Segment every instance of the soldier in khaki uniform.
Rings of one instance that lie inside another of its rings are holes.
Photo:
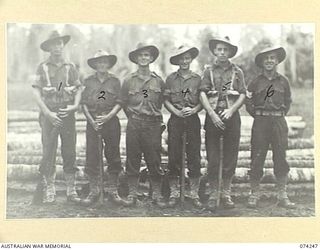
[[[175,200],[178,198],[177,177],[181,175],[182,153],[182,135],[186,131],[186,149],[188,165],[188,175],[190,185],[188,186],[186,195],[192,199],[193,204],[197,207],[201,207],[198,194],[199,181],[201,164],[200,148],[201,144],[201,138],[200,131],[201,125],[198,113],[202,108],[199,98],[200,87],[201,83],[201,77],[190,70],[190,65],[193,59],[197,57],[200,51],[197,48],[184,45],[178,48],[170,59],[171,64],[179,66],[179,69],[168,76],[166,80],[165,101],[165,106],[171,114],[168,124],[168,145],[169,169],[173,180],[171,185],[172,193],[169,203],[175,204]]]
[[[238,110],[244,102],[246,92],[243,71],[229,60],[237,54],[237,47],[231,43],[228,37],[209,40],[209,47],[211,51],[217,58],[216,62],[211,69],[205,69],[200,90],[200,100],[207,112],[204,128],[206,132],[205,139],[208,164],[208,179],[210,186],[210,194],[208,204],[209,209],[215,210],[218,197],[218,183],[220,151],[220,136],[223,136],[223,147],[222,192],[221,197],[225,208],[232,208],[235,206],[231,198],[231,185],[237,164],[240,139],[240,130],[241,124],[240,115]]]
[[[256,65],[262,69],[262,73],[257,78],[252,81],[248,87],[246,108],[250,115],[254,117],[254,121],[252,129],[251,146],[251,167],[250,174],[251,193],[248,202],[248,207],[252,208],[256,208],[259,197],[259,184],[263,174],[263,169],[264,163],[270,144],[273,152],[274,172],[277,181],[279,206],[290,208],[295,207],[295,204],[290,201],[287,195],[286,189],[288,178],[288,174],[290,169],[286,157],[286,152],[288,141],[288,129],[285,117],[289,110],[292,101],[290,87],[288,79],[277,72],[277,65],[285,59],[286,55],[284,48],[280,47],[274,47],[270,46],[256,55],[255,60]]]
[[[75,172],[78,170],[75,164],[76,154],[76,139],[75,118],[74,113],[78,108],[81,97],[81,85],[79,80],[78,73],[73,63],[66,61],[63,56],[63,49],[70,39],[69,35],[61,36],[57,31],[53,31],[48,39],[41,44],[40,46],[43,51],[50,53],[49,58],[38,66],[37,73],[37,78],[34,84],[32,85],[35,98],[37,103],[40,108],[40,124],[42,131],[42,135],[43,155],[39,170],[45,187],[45,192],[44,203],[51,204],[55,202],[55,184],[54,186],[56,172],[55,167],[55,162],[58,138],[59,134],[61,139],[61,152],[63,160],[63,168],[67,186],[67,197],[68,201],[76,202],[80,201],[75,189]]]
[[[163,96],[165,85],[162,79],[155,73],[150,71],[149,65],[156,60],[159,54],[158,48],[152,45],[148,45],[139,43],[137,48],[129,53],[129,59],[134,63],[138,65],[138,70],[127,77],[124,81],[121,90],[121,100],[123,108],[128,118],[126,137],[126,152],[127,156],[126,163],[126,172],[128,176],[130,188],[130,193],[129,200],[135,202],[140,195],[138,188],[138,179],[141,162],[141,156],[143,154],[149,173],[149,177],[152,187],[154,201],[161,206],[163,205],[163,199],[160,188],[160,180],[163,173],[160,167],[161,157],[161,133],[162,115],[161,110],[164,98]]]
[[[82,105],[84,113],[87,119],[86,140],[86,164],[85,171],[89,177],[90,187],[90,193],[81,203],[85,205],[89,205],[97,201],[100,192],[104,191],[99,189],[99,156],[98,144],[101,143],[98,139],[98,133],[101,134],[104,144],[104,154],[108,162],[108,167],[107,190],[110,200],[117,204],[122,204],[122,200],[117,193],[118,175],[122,170],[119,145],[121,133],[120,124],[117,115],[121,108],[120,103],[120,91],[121,85],[119,79],[114,75],[107,71],[114,66],[117,60],[117,56],[108,54],[106,51],[100,50],[92,58],[88,59],[88,65],[96,71],[96,72],[85,79],[84,84],[85,89],[82,94]]]

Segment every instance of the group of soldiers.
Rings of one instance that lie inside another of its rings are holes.
[[[239,109],[245,102],[248,113],[254,117],[251,140],[250,193],[247,207],[256,208],[259,197],[259,184],[263,174],[264,163],[270,143],[273,151],[274,173],[277,181],[278,195],[278,205],[288,208],[295,207],[289,199],[286,190],[289,168],[286,158],[286,151],[288,140],[288,129],[285,118],[291,103],[290,85],[287,79],[277,72],[277,65],[285,59],[286,53],[283,47],[268,47],[256,55],[255,62],[262,73],[247,86],[241,69],[229,60],[237,54],[238,47],[232,44],[228,37],[209,40],[209,48],[216,58],[216,62],[205,70],[202,77],[190,70],[190,65],[200,52],[197,48],[181,45],[170,58],[170,64],[176,65],[178,69],[167,77],[165,82],[148,67],[160,56],[157,46],[139,43],[137,47],[129,53],[129,60],[137,66],[137,71],[129,75],[121,84],[118,78],[108,71],[117,63],[117,57],[101,49],[86,62],[95,72],[81,83],[76,66],[64,59],[63,50],[70,39],[69,35],[60,35],[57,31],[53,31],[48,39],[39,46],[42,50],[50,53],[50,57],[39,65],[33,87],[35,98],[40,109],[40,124],[42,131],[43,156],[40,166],[40,180],[43,185],[43,196],[41,202],[52,205],[55,201],[55,162],[58,138],[60,134],[67,200],[87,206],[96,203],[101,193],[107,190],[109,200],[119,205],[133,206],[140,202],[143,195],[139,188],[139,174],[143,155],[148,171],[148,178],[152,188],[151,197],[156,205],[163,207],[174,207],[180,195],[182,180],[186,179],[188,184],[185,193],[195,207],[215,210],[221,201],[224,208],[234,208],[235,205],[231,197],[231,187],[236,168],[239,149],[241,122]],[[90,185],[90,193],[82,200],[76,191],[75,185],[76,161],[76,139],[75,112],[81,106],[87,120],[86,133],[86,162],[85,169]],[[161,135],[165,128],[161,111],[163,103],[171,115],[167,125],[168,133],[168,166],[163,170],[161,162]],[[125,169],[122,168],[119,148],[121,129],[117,114],[123,108],[128,120],[126,131],[126,156]],[[201,176],[201,126],[198,114],[204,108],[206,112],[205,125],[205,143],[208,163],[206,176]],[[103,152],[108,162],[106,187],[102,187],[99,183],[102,175],[100,161]],[[124,176],[129,188],[128,196],[118,195],[119,175]],[[161,183],[163,176],[169,176],[170,196],[164,196]],[[204,204],[199,195],[204,188],[209,188],[208,202]],[[181,166],[185,164],[184,153],[187,161],[187,176],[182,176]]]

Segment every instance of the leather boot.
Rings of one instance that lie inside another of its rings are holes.
[[[196,208],[202,208],[202,203],[200,201],[199,194],[198,196],[199,191],[199,187],[200,179],[199,177],[191,177],[190,179],[189,177],[190,187],[190,193],[189,191],[188,195],[190,199],[191,197],[192,203]]]
[[[250,185],[251,189],[250,194],[248,200],[247,207],[250,208],[257,208],[257,204],[258,202],[260,193],[259,192],[260,187],[259,186],[260,181],[256,180],[250,180]]]
[[[214,181],[210,180],[209,183],[209,187],[210,191],[209,192],[209,196],[207,205],[207,209],[213,212],[217,209],[217,205],[218,195],[218,185],[217,181]]]
[[[45,196],[43,203],[48,205],[55,204],[56,200],[55,198],[56,194],[55,184],[56,172],[52,173],[48,176],[46,178],[46,182],[47,184]]]
[[[123,203],[122,205],[129,207],[135,206],[137,203],[137,202],[139,195],[138,188],[139,190],[139,177],[134,175],[135,176],[126,176],[127,181],[128,183],[129,191],[129,195],[126,197],[122,197]]]
[[[161,177],[159,176],[152,176],[151,175],[150,180],[152,191],[152,198],[155,204],[161,208],[169,207],[168,206],[168,204],[164,199],[161,194]]]
[[[295,203],[291,202],[287,195],[287,190],[286,192],[288,178],[287,175],[286,176],[278,177],[277,178],[278,196],[278,206],[291,209],[294,208],[295,208]]]
[[[178,203],[180,192],[179,194],[180,187],[179,182],[179,178],[176,176],[171,176],[170,179],[170,197],[168,202],[168,206],[171,207],[175,207]]]
[[[85,199],[81,200],[81,204],[85,206],[89,206],[93,204],[98,201],[99,196],[100,192],[99,183],[99,176],[94,176],[88,175],[89,179],[90,191],[88,195]]]
[[[118,183],[118,173],[110,173],[108,174],[107,185],[108,199],[112,202],[117,205],[122,205],[126,206],[130,205],[123,199],[118,195],[118,189],[117,191]]]
[[[75,174],[73,173],[65,173],[66,187],[67,185],[66,189],[67,201],[77,203],[79,203],[81,200],[76,191]]]
[[[230,178],[224,178],[223,181],[222,193],[221,197],[222,203],[224,207],[224,208],[229,209],[235,208],[235,205],[231,198],[231,191],[232,177]]]

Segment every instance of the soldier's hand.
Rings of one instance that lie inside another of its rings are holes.
[[[189,107],[186,107],[181,110],[183,114],[184,117],[186,117],[190,116],[194,114],[194,109],[193,109]]]
[[[59,117],[57,113],[53,112],[48,112],[50,113],[47,113],[46,117],[47,117],[53,126],[58,127],[62,127],[63,124],[61,119]]]
[[[225,129],[225,125],[224,122],[220,119],[219,115],[218,115],[214,112],[213,112],[209,114],[211,119],[213,123],[216,127],[222,129],[220,130],[224,130]]]
[[[74,105],[67,105],[67,107],[65,108],[60,108],[59,111],[59,117],[64,118],[71,114],[72,113],[76,111],[77,107]]]
[[[101,116],[97,116],[95,120],[101,127],[104,123],[106,123],[111,119],[110,115],[99,115]]]
[[[184,115],[182,110],[176,110],[175,113],[175,115],[181,118],[184,118]]]
[[[233,114],[233,110],[231,109],[225,109],[221,114],[222,121],[223,120],[227,120],[231,118]]]
[[[93,120],[91,124],[95,131],[97,131],[101,129],[103,127],[97,123],[99,122],[94,121]]]

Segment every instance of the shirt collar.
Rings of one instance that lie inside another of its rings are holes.
[[[136,71],[133,73],[132,74],[133,77],[137,77],[143,79],[139,76],[141,75],[137,72],[139,71]],[[151,71],[150,73],[150,77],[156,78],[157,76],[157,74],[155,72]]]
[[[190,70],[190,73],[187,78],[186,78],[181,75],[181,71],[179,69],[176,73],[175,78],[182,77],[180,78],[186,79],[190,79],[192,77],[196,77],[196,74]]]
[[[110,78],[110,74],[111,73],[107,72],[106,71],[105,76],[104,82]],[[93,76],[96,80],[100,82],[99,77],[98,79],[98,74],[96,71],[95,74]]]
[[[217,60],[214,64],[215,67],[219,67],[225,70],[227,70],[232,67],[232,63],[228,60],[226,66],[227,67],[223,67],[221,63],[218,61]]]
[[[56,66],[58,65],[54,62],[53,61],[52,57],[50,55],[46,62],[48,65],[48,63]],[[65,60],[63,57],[61,61],[60,61],[62,65],[67,64],[66,60]]]
[[[278,72],[274,72],[276,73],[272,76],[271,80],[274,80],[280,77],[280,74]],[[263,71],[261,75],[262,76],[269,80],[269,79],[265,74]]]

